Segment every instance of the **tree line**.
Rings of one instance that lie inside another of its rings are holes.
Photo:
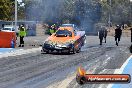
[[[15,0],[0,0],[0,20],[7,21],[11,21],[15,19]],[[19,2],[18,4],[18,9],[17,7],[18,11],[18,19],[25,19],[24,16],[25,18],[24,14],[25,16],[25,10],[24,6],[21,6]]]
[[[21,20],[32,20],[36,21],[53,22],[60,22],[60,23],[68,21],[71,22],[76,22],[78,25],[86,21],[84,20],[89,20],[86,22],[100,22],[107,23],[109,19],[109,13],[110,15],[112,24],[113,23],[128,23],[132,22],[131,12],[132,8],[131,5],[130,0],[111,0],[111,6],[109,0],[23,0],[24,6],[20,6],[19,2],[18,5],[18,19]],[[14,10],[15,5],[14,4],[15,0],[1,0],[0,3],[0,20],[14,20],[14,14],[15,8]]]

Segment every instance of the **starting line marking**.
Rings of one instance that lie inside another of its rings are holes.
[[[41,47],[37,48],[27,49],[26,50],[22,49],[20,49],[16,50],[18,49],[6,52],[0,53],[0,58],[2,58],[12,56],[16,56],[20,55],[27,54],[35,52],[41,51]]]
[[[116,69],[114,73],[115,74],[122,74],[125,69],[127,66],[127,65],[132,58],[132,54],[124,63],[121,67],[120,69]],[[117,85],[115,84],[110,84],[106,87],[108,88],[112,88],[114,86],[112,85]]]

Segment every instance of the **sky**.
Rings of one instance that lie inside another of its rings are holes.
[[[22,2],[22,0],[17,0],[18,2]]]
[[[17,0],[19,3],[23,1],[21,0]],[[23,4],[22,2],[20,6],[24,6],[24,2]]]

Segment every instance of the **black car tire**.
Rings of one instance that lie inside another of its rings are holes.
[[[81,49],[82,48],[77,48],[79,49],[75,52],[80,53]]]
[[[72,53],[75,54],[76,53],[76,49],[74,47]]]
[[[66,52],[69,54],[72,52],[69,50]]]

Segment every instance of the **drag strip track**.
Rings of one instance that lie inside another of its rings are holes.
[[[86,69],[88,73],[113,73],[115,69],[116,69],[120,68],[124,61],[129,57],[130,53],[128,51],[127,53],[128,49],[126,46],[119,46],[119,47],[107,45],[101,46],[98,45],[92,46],[91,47],[86,45],[87,46],[83,47],[82,52],[74,54],[67,55],[67,54],[60,55],[58,54],[42,54],[39,52],[35,53],[31,53],[22,55],[3,58],[0,58],[0,88],[47,88],[73,88],[98,88],[99,86],[100,85],[92,84],[90,85],[88,84],[81,86],[76,83],[75,79],[77,67],[79,67],[81,65]],[[67,81],[68,79],[68,83]]]
[[[102,49],[95,52],[83,52],[78,55],[79,54],[74,55],[52,55],[46,54],[42,55],[38,53],[38,56],[37,54],[35,55],[33,54],[25,56],[13,57],[6,59],[8,58],[2,58],[2,60],[1,59],[0,63],[2,63],[0,66],[0,83],[7,82],[7,83],[13,80],[17,82],[21,81],[22,83],[22,79],[24,82],[24,79],[30,79],[43,75],[45,76],[43,77],[45,80],[45,77],[52,76],[60,71],[75,65],[77,65],[83,62],[89,61],[89,60],[97,57],[104,53],[107,50],[102,50]],[[94,54],[94,58],[93,56]],[[70,58],[68,57],[70,56]],[[3,60],[3,62],[1,61]],[[7,85],[6,83],[5,85]],[[8,61],[5,61],[6,60]],[[27,76],[28,75],[30,76]]]

